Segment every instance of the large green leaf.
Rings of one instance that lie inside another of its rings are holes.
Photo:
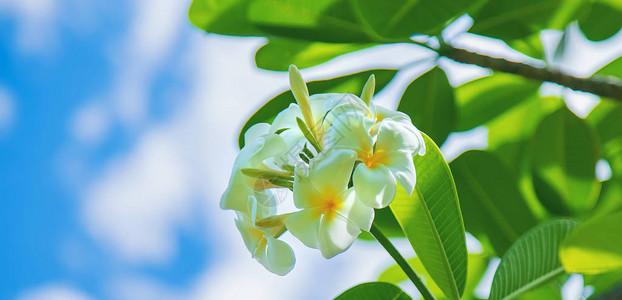
[[[474,17],[474,23],[470,31],[477,34],[509,41],[526,37],[546,27],[562,2],[562,0],[525,0],[521,1],[507,0],[498,0],[496,1],[488,1],[479,11]]]
[[[376,69],[325,80],[314,81],[307,83],[310,94],[327,93],[351,93],[356,95],[360,94],[365,83],[371,74],[375,74],[376,82],[376,90],[380,90],[386,86],[396,74],[397,70]],[[242,129],[239,136],[239,144],[240,148],[244,146],[244,134],[248,128],[257,123],[264,122],[271,122],[279,112],[287,108],[290,103],[295,103],[295,99],[289,90],[281,93],[267,102],[256,112],[251,117],[245,124]]]
[[[355,9],[369,27],[380,36],[392,39],[401,39],[408,38],[416,33],[421,34],[435,35],[440,33],[444,26],[454,19],[462,15],[471,7],[479,1],[468,0],[421,0],[417,1],[407,0],[385,0],[381,1],[373,0],[353,0],[356,4]]]
[[[385,282],[370,282],[366,283],[363,283],[349,289],[333,299],[338,300],[410,300],[412,298],[398,287],[393,284]]]
[[[376,1],[370,0],[318,0],[314,1],[300,0],[255,0],[250,7],[248,16],[251,22],[274,35],[316,41],[343,43],[356,42],[360,43],[375,42],[403,42],[415,34],[439,34],[442,28],[452,20],[466,12],[476,2],[469,0],[423,0],[417,1],[395,0]]]
[[[489,299],[510,299],[559,276],[566,273],[558,260],[558,252],[562,242],[579,223],[572,220],[562,219],[544,223],[529,231],[516,242],[504,255],[494,276]]]
[[[468,151],[460,156],[450,164],[459,196],[465,224],[467,231],[477,236],[482,234],[487,236],[498,256],[502,256],[511,245],[525,232],[538,224],[535,218],[526,203],[518,188],[516,176],[502,164],[494,154],[482,151]]]
[[[531,139],[538,125],[543,117],[555,111],[564,106],[563,100],[552,97],[542,98],[537,96],[533,96],[520,103],[502,115],[487,123],[488,133],[488,151],[494,152],[499,159],[518,177],[520,190],[528,205],[535,215],[539,218],[547,217],[548,213],[536,196],[532,183],[530,162],[529,161],[529,147]],[[520,124],[520,126],[508,126],[508,124]]]
[[[481,253],[477,254],[468,254],[468,261],[467,280],[465,288],[465,292],[462,299],[476,299],[474,292],[476,287],[482,278],[487,268],[489,260],[487,256]],[[432,294],[438,299],[447,298],[436,284],[430,277],[429,273],[425,269],[423,265],[418,257],[414,257],[408,260],[408,262],[419,276],[420,276]],[[380,281],[398,284],[407,281],[408,277],[400,267],[396,263],[382,272],[378,279]]]
[[[602,184],[595,177],[595,165],[600,156],[600,148],[597,137],[593,129],[587,125],[585,121],[564,108],[546,117],[540,124],[534,137],[532,157],[532,172],[534,188],[542,204],[555,214],[563,214],[582,213],[592,209],[596,201]]]
[[[620,1],[613,1],[596,1],[590,6],[589,13],[583,18],[579,19],[579,25],[582,31],[587,38],[593,41],[598,41],[606,39],[617,33],[622,27],[622,5],[620,5]]]
[[[622,105],[611,101],[603,100],[591,111],[586,120],[597,132],[601,142],[603,155],[610,162],[615,177],[616,176],[622,177],[622,127],[620,123],[622,119]]]
[[[566,271],[572,273],[593,274],[622,269],[622,212],[618,212],[591,220],[581,225],[572,232],[565,240],[560,251],[560,259]]]
[[[488,149],[494,152],[510,167],[515,171],[519,167],[523,157],[526,145],[526,141],[530,139],[543,117],[555,111],[564,105],[563,101],[558,98],[542,98],[535,96],[526,99],[514,107],[486,124],[489,132],[488,137]],[[520,124],[520,126],[508,126],[508,124]]]
[[[410,83],[401,98],[398,108],[398,110],[403,112],[409,115],[414,125],[420,130],[427,133],[436,143],[442,144],[449,134],[454,128],[456,117],[456,108],[453,89],[450,85],[446,76],[442,69],[435,67]]]
[[[439,149],[428,136],[424,135],[426,147],[426,155],[414,157],[417,176],[415,191],[410,196],[400,187],[390,207],[408,239],[429,274],[446,296],[451,299],[459,299],[464,290],[466,281],[467,263],[467,256],[464,226],[454,182],[449,168]]]
[[[244,36],[260,36],[265,34],[263,32],[248,21],[246,15],[250,0],[221,0],[217,1],[205,0],[193,0],[190,6],[188,15],[191,23],[195,26],[209,33],[215,33],[227,35]]]
[[[328,61],[340,55],[369,47],[374,44],[355,44],[333,43],[312,42],[281,38],[273,38],[266,44],[259,48],[255,55],[255,60],[258,67],[269,70],[284,71],[288,70],[289,65],[293,64],[301,69],[317,65]]]
[[[612,172],[612,176],[609,181],[604,182],[602,188],[593,216],[604,215],[622,209],[622,126],[619,124],[622,119],[622,106],[611,101],[603,100],[592,110],[586,119],[589,124],[594,127],[600,138],[602,148],[603,156],[608,162]]]
[[[374,34],[369,28],[362,23],[353,8],[353,1],[339,0],[317,0],[313,1],[301,0],[254,0],[250,6],[248,16],[249,20],[264,30],[278,36],[315,41],[345,43],[357,43],[380,42],[382,39]]]
[[[492,120],[527,99],[536,95],[540,84],[534,81],[526,80],[519,76],[502,73],[495,73],[494,75],[478,79],[459,86],[456,90],[456,99],[458,107],[458,124],[456,130],[461,131],[468,130]]]

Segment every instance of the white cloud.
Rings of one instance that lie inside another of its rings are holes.
[[[134,14],[127,34],[124,38],[113,45],[112,60],[115,66],[115,71],[112,92],[109,96],[114,104],[118,115],[124,123],[133,126],[142,123],[147,115],[149,91],[153,83],[154,76],[161,68],[163,63],[179,39],[182,26],[187,25],[185,12],[190,1],[178,1],[162,0],[148,1],[134,0]]]
[[[56,40],[55,22],[57,18],[58,4],[55,0],[22,0],[18,1],[8,0],[0,0],[0,15],[6,14],[12,15],[17,21],[16,43],[20,51],[27,54],[38,54],[47,52],[53,47]]]
[[[104,138],[108,131],[110,126],[110,118],[108,110],[102,102],[91,102],[80,108],[73,117],[72,121],[70,125],[70,129],[73,135],[78,141],[89,144],[95,144],[99,142]]]
[[[165,131],[154,130],[142,139],[129,155],[113,160],[86,193],[84,207],[84,215],[88,230],[105,245],[109,245],[121,257],[133,262],[160,262],[169,259],[175,252],[175,225],[180,224],[187,213],[187,205],[191,198],[189,186],[189,166],[183,159],[180,150],[177,146],[178,142]]]
[[[15,114],[15,102],[12,95],[7,89],[0,86],[0,134],[8,131],[11,127],[14,122]]]
[[[18,296],[17,300],[88,300],[93,299],[81,291],[69,286],[62,284],[58,284],[54,283],[54,284],[45,285],[32,290],[27,291]]]

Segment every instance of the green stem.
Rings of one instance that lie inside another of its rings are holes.
[[[405,273],[408,277],[414,284],[422,296],[426,300],[434,300],[435,298],[405,259],[397,250],[389,240],[373,222],[371,227],[370,232],[392,257]]]

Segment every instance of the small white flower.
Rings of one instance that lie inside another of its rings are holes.
[[[374,213],[373,209],[357,201],[352,188],[347,188],[356,157],[356,153],[350,150],[342,149],[324,151],[310,163],[308,176],[296,175],[294,183],[294,201],[296,206],[303,209],[292,214],[286,222],[287,229],[306,245],[313,248],[319,248],[324,258],[330,258],[348,249],[362,230],[369,231],[374,218]]]
[[[275,186],[268,181],[244,175],[241,170],[245,168],[263,169],[267,170],[276,171],[266,165],[265,161],[275,156],[282,154],[286,149],[285,141],[278,135],[273,133],[269,133],[269,124],[265,123],[259,123],[252,126],[245,134],[245,145],[241,150],[235,161],[229,184],[221,199],[220,205],[222,209],[231,209],[239,211],[245,211],[247,207],[247,200],[249,196],[255,196],[259,202],[266,204],[271,198],[266,195],[265,190]]]
[[[248,208],[246,212],[237,211],[236,225],[241,234],[247,248],[254,258],[267,269],[273,273],[280,275],[284,275],[291,271],[295,263],[295,258],[292,248],[285,242],[276,238],[283,232],[283,225],[266,227],[258,226],[257,222],[263,218],[274,215],[277,210],[273,207],[269,207],[259,204],[253,196],[249,196],[248,201]]]
[[[423,140],[420,133],[412,124],[388,118],[374,124],[367,116],[353,115],[348,123],[335,123],[327,135],[337,135],[342,138],[331,138],[335,141],[333,147],[340,149],[350,149],[355,151],[358,159],[361,163],[357,165],[352,178],[357,198],[371,207],[378,208],[386,207],[393,200],[396,190],[396,180],[410,194],[414,189],[416,178],[415,168],[412,157],[415,153],[421,153],[421,148],[424,147]],[[375,127],[377,132],[377,137],[371,134]]]

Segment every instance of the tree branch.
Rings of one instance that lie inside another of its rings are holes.
[[[600,96],[620,101],[622,101],[622,81],[612,77],[598,77],[580,78],[569,75],[553,69],[538,67],[523,63],[509,61],[505,59],[492,57],[458,48],[445,44],[438,52],[440,56],[444,56],[458,62],[477,65],[497,71],[516,74],[531,79],[556,83],[575,90],[587,92]]]

